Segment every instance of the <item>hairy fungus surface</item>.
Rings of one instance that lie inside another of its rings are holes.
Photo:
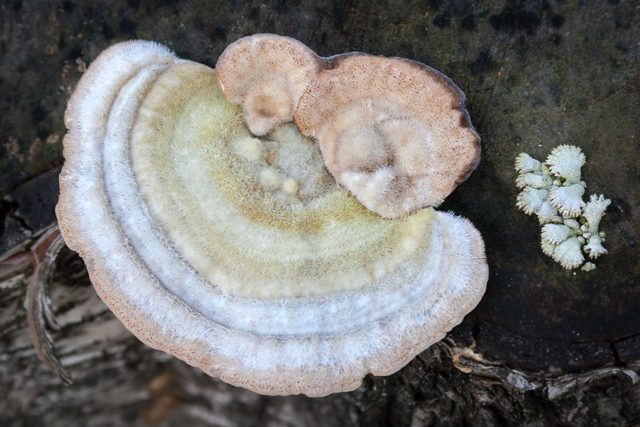
[[[242,106],[247,126],[253,134],[261,136],[281,124],[292,120],[298,101],[323,64],[323,60],[304,44],[292,38],[269,34],[256,34],[241,39],[228,46],[219,58],[216,65],[217,77],[225,97],[229,101]]]
[[[166,48],[153,42],[133,41],[111,46],[92,63],[72,96],[64,119],[69,130],[64,141],[65,165],[60,177],[61,191],[57,214],[65,241],[85,259],[95,289],[118,318],[143,342],[169,353],[227,382],[265,394],[304,394],[316,396],[357,388],[365,374],[386,375],[393,373],[455,326],[480,301],[488,275],[481,236],[468,220],[427,208],[395,220],[385,219],[367,209],[338,185],[325,168],[318,144],[303,135],[293,123],[284,124],[259,137],[244,123],[247,110],[225,100],[214,69],[178,58]],[[230,79],[222,88],[234,86]]]
[[[414,61],[355,53],[321,58],[297,40],[280,36],[259,34],[240,39],[225,50],[216,65],[219,83],[227,100],[242,105],[249,130],[256,135],[263,135],[275,126],[293,118],[300,131],[318,142],[326,167],[338,183],[352,193],[369,209],[384,217],[395,218],[428,206],[438,206],[476,167],[480,158],[480,140],[466,111],[464,94],[450,79],[430,67]]]
[[[369,209],[385,217],[394,218],[427,206],[438,206],[478,165],[480,153],[479,138],[472,126],[464,106],[464,95],[449,79],[431,68],[413,61],[360,54],[347,54],[330,59],[330,69],[321,73],[302,96],[294,120],[303,133],[318,140],[327,168],[339,183],[350,191]]]

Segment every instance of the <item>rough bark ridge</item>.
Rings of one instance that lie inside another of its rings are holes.
[[[640,362],[631,363],[625,368],[608,367],[575,374],[555,375],[549,372],[529,373],[512,369],[501,363],[487,361],[471,347],[461,347],[450,339],[430,348],[399,373],[387,378],[370,378],[355,392],[314,399],[299,397],[265,397],[221,383],[178,361],[143,345],[124,329],[97,297],[88,279],[82,262],[74,253],[63,251],[50,287],[54,314],[60,328],[51,334],[62,364],[72,374],[73,384],[67,387],[38,361],[27,331],[24,303],[28,270],[0,281],[0,305],[3,309],[0,321],[0,344],[3,350],[0,362],[0,387],[4,397],[0,405],[0,423],[7,426],[38,425],[56,426],[149,425],[222,425],[226,426],[267,425],[313,426],[454,425],[636,425],[640,420],[640,390],[637,373]]]

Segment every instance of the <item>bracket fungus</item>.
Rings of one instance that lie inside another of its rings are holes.
[[[218,59],[216,66],[217,78],[227,100],[242,106],[248,128],[255,135],[262,136],[280,124],[291,121],[300,98],[323,64],[323,60],[304,44],[289,37],[264,34],[257,34],[252,36],[245,37],[228,46]]]
[[[437,206],[475,169],[480,159],[480,140],[466,111],[464,94],[450,79],[436,70],[421,63],[400,58],[389,58],[353,52],[322,59],[299,41],[286,37],[267,34],[258,34],[240,39],[226,48],[216,64],[217,76],[226,100],[242,105],[247,126],[255,135],[263,135],[276,125],[292,118],[302,133],[317,140],[326,166],[337,182],[351,192],[367,208],[386,218],[395,218],[428,206]]]
[[[469,221],[428,207],[396,219],[386,219],[370,211],[339,186],[325,168],[320,148],[292,123],[301,92],[287,85],[308,79],[307,61],[316,61],[316,55],[296,41],[285,39],[283,66],[295,62],[302,70],[285,71],[285,78],[280,80],[278,63],[273,63],[273,51],[250,39],[251,53],[268,57],[239,62],[227,51],[220,60],[238,70],[268,64],[276,78],[265,84],[255,75],[240,83],[236,77],[175,56],[170,50],[154,42],[130,41],[111,46],[92,63],[70,99],[65,118],[68,132],[64,140],[65,163],[60,178],[61,192],[57,213],[64,240],[84,258],[96,290],[111,310],[142,342],[171,354],[223,381],[265,394],[304,394],[316,396],[357,388],[365,374],[387,375],[396,371],[431,344],[439,340],[478,303],[485,290],[488,273],[481,236]],[[262,102],[276,108],[252,126],[253,107]],[[286,104],[271,104],[269,97],[283,90],[291,96]],[[224,92],[240,87],[238,97]]]

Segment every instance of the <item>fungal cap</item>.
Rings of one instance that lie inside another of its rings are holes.
[[[517,197],[516,206],[522,210],[529,215],[533,214],[541,207],[543,203],[546,199],[549,193],[549,190],[539,189],[535,189],[530,187],[526,187],[519,193]]]
[[[581,179],[581,167],[585,164],[586,158],[580,147],[568,145],[560,145],[552,150],[546,161],[546,163],[553,174],[560,176],[564,178],[571,183],[579,183]]]
[[[548,256],[552,257],[554,251],[556,247],[557,246],[543,237],[545,236],[541,236],[541,248],[543,253]]]
[[[65,241],[84,258],[96,291],[118,318],[144,343],[169,353],[226,382],[266,394],[305,394],[316,396],[355,389],[366,374],[385,375],[393,373],[455,326],[481,300],[488,276],[482,237],[469,221],[428,208],[391,222],[368,211],[332,181],[324,170],[320,153],[314,150],[307,165],[322,174],[319,194],[307,202],[275,199],[280,190],[265,191],[260,188],[260,171],[281,166],[259,159],[260,150],[243,124],[240,108],[223,100],[211,68],[175,58],[168,50],[147,42],[124,42],[109,49],[92,63],[80,82],[66,113],[69,130],[64,140],[65,164],[60,176],[60,197],[56,212]],[[279,147],[296,146],[286,139]],[[311,151],[318,148],[308,141],[303,141]]]
[[[602,246],[602,241],[601,237],[597,234],[596,234],[588,238],[588,244],[584,246],[584,251],[589,254],[589,258],[595,259],[602,255],[606,254],[608,252],[607,249]]]
[[[574,184],[572,185],[552,188],[549,193],[549,199],[552,205],[557,208],[562,215],[568,217],[578,217],[585,206],[585,203],[582,199],[585,189],[582,184]]]
[[[324,62],[310,49],[302,43],[292,38],[270,34],[256,34],[242,38],[231,44],[223,51],[216,64],[216,73],[217,79],[226,99],[231,102],[242,106],[245,120],[250,132],[261,137],[279,125],[292,119],[300,97]]]
[[[538,172],[542,172],[542,163],[526,153],[521,153],[516,157],[515,166],[515,170],[520,173]]]
[[[549,201],[550,200],[545,199],[538,208],[535,212],[538,218],[540,224],[555,223],[562,222],[562,218],[559,216],[558,211]]]
[[[548,176],[542,174],[536,173],[525,173],[520,175],[516,179],[516,186],[519,188],[523,188],[528,186],[535,188],[549,188],[552,184],[552,179]]]
[[[566,240],[555,247],[552,254],[552,258],[559,263],[566,269],[574,269],[581,265],[584,261],[584,257],[582,253],[582,246],[576,237],[571,237]]]
[[[398,217],[426,206],[436,206],[475,170],[480,158],[480,138],[472,126],[464,104],[464,94],[449,79],[437,71],[420,63],[396,58],[388,58],[359,54],[348,54],[329,58],[329,69],[320,73],[301,98],[293,119],[303,134],[313,137],[318,141],[327,168],[337,182],[353,193],[368,209],[388,218]]]
[[[557,245],[563,242],[573,234],[572,230],[567,226],[563,224],[547,224],[543,226],[541,233],[543,238],[555,245]]]
[[[607,208],[610,205],[611,201],[610,199],[606,199],[603,195],[599,195],[592,194],[589,201],[586,204],[583,211],[583,215],[587,221],[588,226],[590,232],[594,233],[598,233],[599,226],[601,219],[604,215]]]

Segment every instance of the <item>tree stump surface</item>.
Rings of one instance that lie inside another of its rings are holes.
[[[109,44],[136,37],[168,44],[180,56],[212,66],[226,45],[242,36],[262,31],[294,36],[322,55],[354,51],[419,60],[447,74],[465,91],[472,120],[482,138],[482,160],[477,170],[440,207],[471,219],[485,239],[490,275],[487,291],[480,305],[443,341],[424,352],[400,372],[387,378],[368,377],[357,391],[316,399],[301,397],[265,397],[221,383],[168,356],[142,345],[115,319],[94,293],[81,260],[69,251],[63,252],[50,290],[52,307],[60,329],[51,332],[61,362],[71,373],[75,383],[66,387],[39,362],[29,339],[24,304],[28,267],[0,280],[0,425],[94,426],[107,425],[531,425],[640,425],[640,268],[638,242],[640,235],[640,29],[640,5],[633,1],[534,1],[500,2],[445,1],[402,2],[253,1],[215,5],[203,0],[153,3],[141,0],[76,2],[12,1],[0,5],[0,254],[29,248],[38,232],[56,221],[53,211],[57,198],[57,177],[62,160],[63,113],[68,98],[88,64]],[[540,252],[538,221],[516,209],[513,160],[522,151],[542,160],[559,144],[580,145],[588,158],[582,173],[589,193],[604,194],[613,201],[601,225],[609,253],[596,261],[594,272],[567,271]]]

